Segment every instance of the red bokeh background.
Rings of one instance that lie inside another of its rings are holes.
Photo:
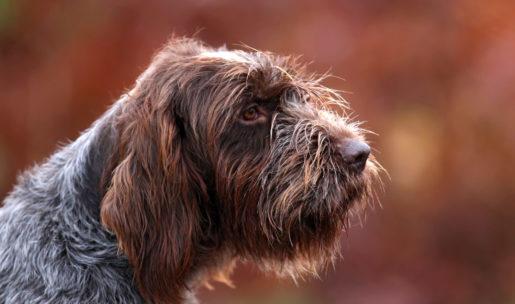
[[[282,54],[302,55],[313,71],[322,73],[330,69],[331,73],[342,78],[330,78],[326,84],[345,91],[358,119],[366,121],[365,126],[379,135],[370,137],[378,158],[391,175],[385,179],[385,191],[379,196],[382,206],[368,212],[364,227],[355,224],[344,237],[344,259],[319,279],[308,280],[297,285],[258,274],[250,265],[239,266],[234,276],[236,290],[215,284],[215,291],[201,290],[201,303],[270,303],[274,304],[351,303],[515,303],[515,2],[498,0],[484,1],[453,0],[407,1],[265,0],[261,1],[213,0],[176,1],[49,1],[1,0],[0,5],[0,195],[5,195],[11,188],[17,173],[48,156],[61,143],[75,138],[121,94],[147,65],[154,51],[172,34],[196,36],[212,45],[234,48],[241,44]]]

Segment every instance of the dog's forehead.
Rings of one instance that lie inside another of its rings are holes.
[[[201,52],[199,55],[200,58],[206,58],[221,59],[225,61],[231,62],[248,63],[250,62],[250,60],[247,53],[240,51],[218,50],[206,50],[208,51]]]
[[[266,52],[262,52],[255,50],[251,52],[240,50],[228,50],[224,48],[218,49],[208,49],[201,52],[196,56],[201,59],[205,59],[214,60],[219,63],[221,61],[225,70],[221,75],[230,76],[234,73],[241,75],[246,75],[244,82],[252,90],[252,94],[257,97],[263,99],[267,99],[277,96],[291,81],[291,77],[288,77],[287,66],[280,66],[285,63],[271,53]]]

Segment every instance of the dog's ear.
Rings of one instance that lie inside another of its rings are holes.
[[[151,99],[159,97],[151,94],[141,94],[141,97],[132,98],[125,103],[118,119],[119,141],[117,160],[110,178],[110,182],[103,200],[101,210],[101,219],[103,224],[116,235],[121,249],[127,256],[133,269],[136,282],[143,297],[154,303],[181,303],[181,291],[187,290],[188,270],[193,267],[196,247],[199,233],[199,203],[206,199],[207,193],[201,175],[186,155],[183,147],[184,135],[178,116],[173,111],[173,102]]]

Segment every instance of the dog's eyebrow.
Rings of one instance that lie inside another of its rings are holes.
[[[280,100],[280,98],[276,96],[273,97],[261,99],[263,98],[260,98],[256,99],[256,103],[261,106],[265,108],[270,111],[275,111],[275,109],[279,106]]]

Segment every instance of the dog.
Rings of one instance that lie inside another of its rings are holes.
[[[173,38],[155,56],[149,67],[139,76],[134,87],[121,96],[108,111],[75,141],[62,148],[42,164],[22,174],[0,210],[0,303],[196,303],[195,290],[213,280],[229,282],[228,276],[238,261],[254,263],[263,270],[295,278],[313,274],[331,264],[339,254],[339,239],[351,213],[370,201],[380,166],[373,157],[364,136],[366,131],[347,117],[348,105],[338,92],[322,85],[322,78],[309,74],[297,59],[253,50],[230,50],[210,47],[197,40],[189,38]]]

